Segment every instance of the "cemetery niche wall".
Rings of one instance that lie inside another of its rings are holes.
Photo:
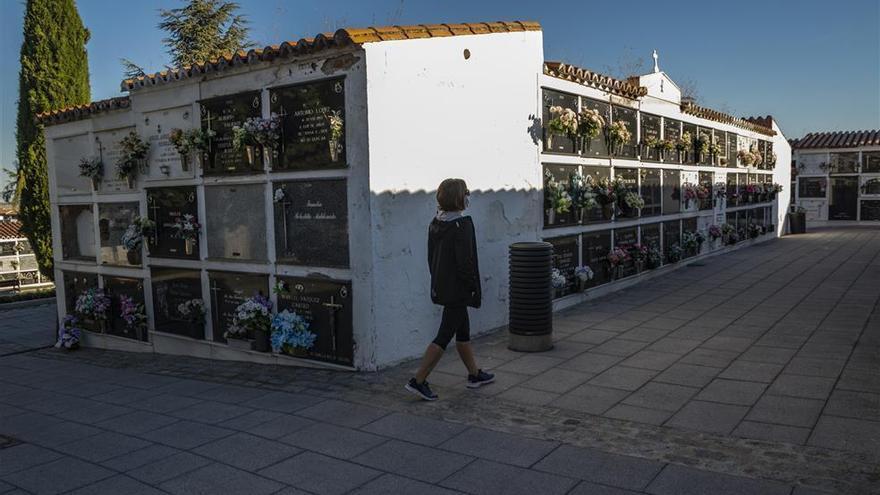
[[[661,72],[625,82],[543,59],[542,32],[535,22],[346,29],[166,73],[151,74],[121,83],[128,95],[40,116],[46,135],[55,254],[59,317],[79,314],[88,346],[275,364],[373,370],[418,356],[435,333],[441,311],[430,301],[426,255],[426,227],[436,212],[435,188],[446,177],[463,177],[471,190],[468,213],[476,224],[483,288],[483,308],[470,314],[474,336],[505,326],[508,308],[507,254],[510,243],[550,238],[555,247],[557,309],[679,264],[674,252],[690,233],[729,221],[745,233],[687,260],[773,237],[780,226],[778,203],[787,193],[771,197],[762,185],[787,182],[788,169],[770,166],[771,152],[786,163],[788,146],[773,120],[749,121],[680,102],[674,82]],[[114,168],[127,152],[121,140],[132,135],[149,146],[135,180],[117,181]],[[109,314],[97,316],[76,301],[82,296],[109,299]],[[721,166],[732,175],[733,188],[719,188]],[[710,136],[708,156],[697,142],[700,132]],[[771,225],[777,230],[754,238],[748,234]],[[103,163],[103,172],[79,165]]]

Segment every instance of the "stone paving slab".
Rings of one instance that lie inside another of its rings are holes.
[[[742,493],[873,493],[879,485],[880,379],[876,374],[880,336],[876,283],[880,270],[876,230],[807,234],[720,256],[564,312],[554,351],[529,358],[506,349],[506,335],[495,334],[476,340],[477,358],[501,370],[498,383],[477,391],[465,390],[461,365],[450,355],[433,381],[443,400],[422,404],[400,390],[414,363],[373,374],[291,369],[89,349],[69,354],[48,350],[0,357],[0,432],[24,442],[0,451],[0,488],[43,493],[474,493],[589,493],[593,494]]]

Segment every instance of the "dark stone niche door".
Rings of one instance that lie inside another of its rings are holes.
[[[155,257],[198,259],[199,255],[198,243],[191,243],[188,249],[185,240],[172,237],[175,231],[174,226],[177,219],[189,213],[198,219],[196,195],[196,187],[176,187],[172,188],[147,189],[147,203],[148,217],[156,223],[156,236],[148,241],[150,256]]]
[[[308,351],[308,358],[349,366],[353,365],[354,345],[352,319],[352,296],[350,283],[319,279],[286,277],[278,277],[287,287],[287,292],[278,295],[278,313],[286,310],[297,313],[309,322],[309,330],[316,335],[314,347]]]
[[[273,170],[308,170],[346,168],[345,138],[347,123],[345,119],[345,78],[335,78],[320,81],[277,88],[270,90],[270,111],[282,117],[282,150],[277,164],[273,163]],[[331,130],[331,116],[342,125],[341,136],[333,137]]]
[[[316,179],[312,180],[299,180],[273,183],[276,249],[278,262],[297,265],[345,268],[349,266],[349,246],[347,204],[347,188],[345,179]]]
[[[236,308],[247,299],[259,294],[268,298],[268,277],[264,275],[257,275],[228,272],[209,272],[209,282],[212,311],[213,333],[213,340],[219,342],[226,342],[224,334],[231,326]]]
[[[234,174],[249,173],[263,170],[263,159],[261,149],[246,149],[234,150],[233,145],[233,127],[240,126],[249,118],[262,116],[261,96],[259,90],[232,95],[223,96],[206,100],[200,101],[202,128],[213,130],[216,134],[212,140],[210,149],[207,155],[204,173],[208,175]]]
[[[104,276],[104,287],[107,294],[111,299],[111,315],[107,332],[112,335],[144,341],[148,341],[148,332],[144,329],[138,330],[129,328],[124,320],[120,315],[121,308],[120,303],[120,296],[126,296],[132,298],[135,304],[144,304],[143,282],[141,279],[121,277],[114,277]]]

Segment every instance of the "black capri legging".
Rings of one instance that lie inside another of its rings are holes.
[[[441,323],[440,327],[433,343],[445,350],[454,335],[457,342],[470,342],[470,332],[468,312],[466,306],[444,306]]]

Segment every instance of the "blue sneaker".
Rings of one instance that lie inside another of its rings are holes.
[[[476,375],[468,375],[467,387],[474,389],[495,382],[495,375],[491,373],[486,372],[480,369]]]
[[[427,381],[420,384],[417,382],[415,378],[411,378],[409,382],[405,385],[405,389],[427,401],[433,401],[438,399],[438,395],[431,390]]]

